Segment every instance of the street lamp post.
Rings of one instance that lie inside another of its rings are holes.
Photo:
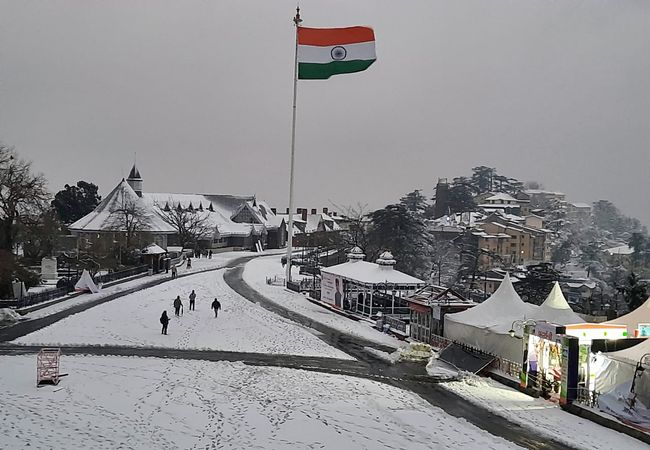
[[[521,363],[521,369],[519,377],[520,379],[520,387],[524,388],[527,387],[528,359],[528,343],[526,326],[535,325],[540,322],[547,322],[543,320],[525,319],[513,320],[509,334],[513,338],[517,337],[515,329],[519,327],[522,331],[522,345],[523,355]]]

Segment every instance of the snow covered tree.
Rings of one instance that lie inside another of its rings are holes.
[[[66,184],[63,190],[59,191],[55,196],[52,205],[55,209],[59,218],[63,223],[68,224],[72,223],[81,218],[95,209],[101,200],[101,198],[98,194],[98,187],[94,184],[81,180],[75,185],[71,186]]]
[[[403,204],[387,205],[384,209],[372,212],[369,216],[371,223],[369,233],[369,246],[371,253],[375,258],[384,250],[390,250],[397,261],[396,269],[420,277],[428,277],[429,270],[428,259],[429,235],[422,218],[412,214]]]
[[[492,191],[493,187],[494,178],[496,174],[496,169],[484,166],[479,166],[472,169],[473,175],[472,173],[471,181],[477,192],[478,193],[486,193]]]
[[[408,211],[417,216],[423,216],[424,213],[428,205],[426,196],[422,195],[421,190],[416,189],[400,199],[400,204],[404,206]]]
[[[572,245],[570,240],[565,240],[554,250],[551,257],[551,261],[556,265],[559,264],[564,265],[570,261],[572,252]]]
[[[640,281],[638,276],[633,271],[628,276],[626,285],[622,289],[625,300],[630,310],[631,311],[637,308],[643,304],[647,298],[647,288],[646,284]]]
[[[474,200],[473,187],[469,179],[462,177],[454,178],[454,179],[447,192],[446,204],[444,210],[449,214],[459,213],[471,211],[475,211],[477,208],[476,202]]]

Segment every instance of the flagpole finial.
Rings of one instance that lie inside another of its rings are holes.
[[[297,6],[296,11],[296,15],[294,19],[293,18],[295,26],[300,26],[300,24],[302,21],[301,17],[300,16],[300,10],[299,6]]]

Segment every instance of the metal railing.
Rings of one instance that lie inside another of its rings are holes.
[[[150,266],[144,265],[129,269],[107,273],[94,278],[95,283],[106,283],[120,279],[121,279],[147,272]]]
[[[63,287],[49,290],[37,293],[31,294],[26,295],[17,301],[17,306],[20,308],[44,302],[67,295],[70,292],[74,290],[73,286],[65,286]]]
[[[438,335],[432,334],[431,336],[430,343],[433,348],[439,351],[440,351],[446,348],[454,342],[451,340]]]
[[[287,283],[285,277],[275,276],[271,277],[266,277],[266,284],[268,285],[279,286],[283,286]]]
[[[509,360],[500,357],[496,357],[494,361],[490,365],[490,369],[494,370],[499,371],[515,379],[519,379],[522,368],[522,364]]]
[[[575,402],[582,404],[589,407],[598,407],[598,393],[595,391],[591,391],[587,388],[583,386],[577,387],[577,396]]]
[[[391,329],[399,331],[403,333],[406,333],[407,328],[407,324],[406,322],[394,317],[388,316],[383,316],[384,322],[384,323],[389,325]]]

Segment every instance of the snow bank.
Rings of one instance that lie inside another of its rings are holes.
[[[457,379],[461,376],[461,372],[453,366],[445,362],[438,359],[438,355],[436,352],[432,352],[432,354],[426,367],[427,374],[438,379],[442,381],[447,380],[453,380]]]
[[[0,384],[3,388],[0,412],[0,440],[3,448],[107,448],[166,448],[295,449],[318,448],[355,450],[407,448],[411,450],[469,448],[502,450],[520,448],[430,405],[415,394],[369,380],[288,369],[247,366],[240,363],[189,361],[148,358],[90,357],[62,357],[62,370],[70,374],[56,386],[35,387],[34,372],[35,356],[1,356]]]
[[[0,326],[5,326],[19,321],[23,318],[13,310],[8,308],[0,308]]]
[[[473,376],[469,376],[460,381],[440,384],[445,388],[461,396],[470,402],[484,407],[514,423],[534,430],[566,445],[581,449],[624,449],[628,450],[641,449],[647,449],[647,445],[640,441],[564,411],[557,405],[546,400],[533,398],[490,379]]]
[[[280,255],[271,257],[263,257],[252,260],[245,265],[243,276],[245,282],[270,300],[284,307],[310,318],[315,321],[347,334],[353,335],[380,344],[390,346],[396,349],[403,345],[399,340],[385,333],[380,332],[364,321],[357,322],[335,313],[310,302],[301,294],[276,286],[266,284],[266,277],[284,276],[284,269],[282,268]],[[297,267],[293,269],[297,272]]]
[[[318,356],[347,359],[353,359],[348,355],[330,346],[310,332],[310,330],[270,312],[261,307],[246,300],[230,289],[223,280],[223,270],[176,279],[154,287],[136,292],[69,317],[50,326],[25,336],[15,341],[20,344],[51,345],[59,344],[66,345],[117,345],[248,352]],[[162,335],[159,317],[164,309],[171,318],[167,335]],[[174,317],[172,303],[179,294],[184,305],[183,316]],[[214,317],[211,304],[215,296],[223,306],[218,318]],[[189,311],[188,295],[194,289],[197,295],[195,311]]]

